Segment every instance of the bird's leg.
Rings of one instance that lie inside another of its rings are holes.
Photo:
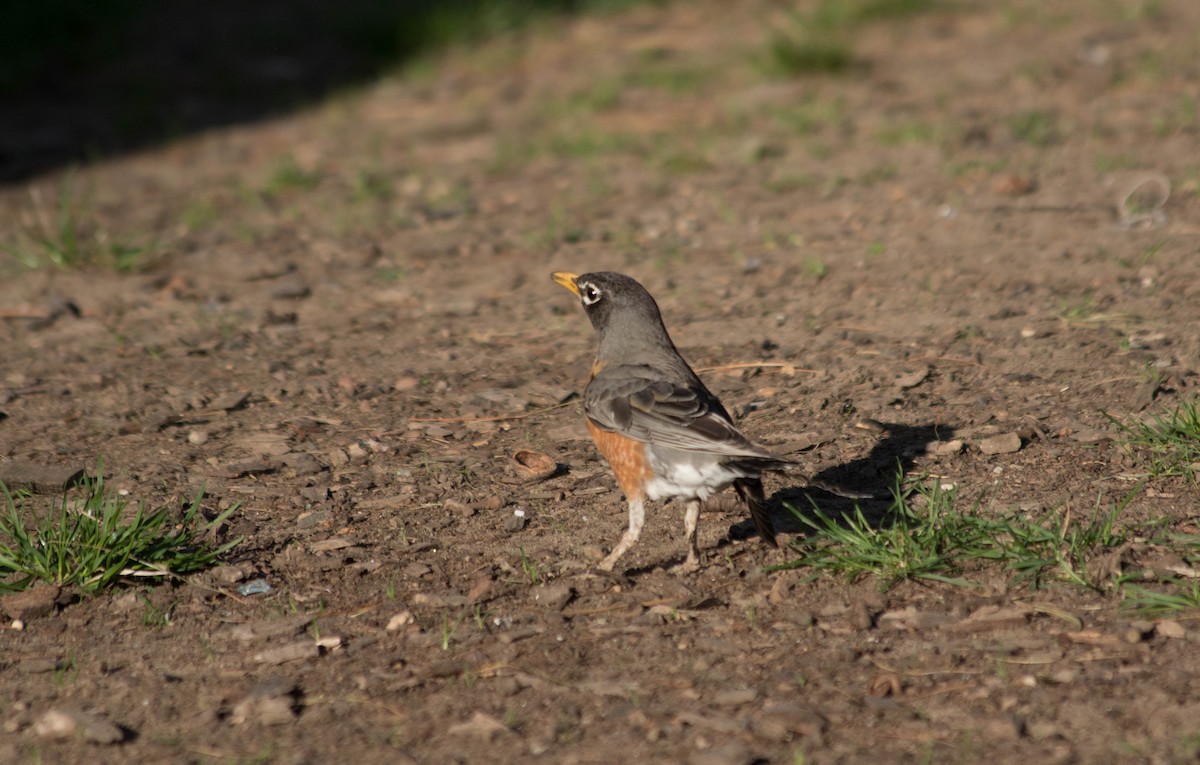
[[[645,517],[644,499],[639,498],[629,500],[629,526],[614,549],[599,565],[600,570],[611,571],[617,561],[638,539],[644,525]]]
[[[684,521],[688,547],[688,553],[685,562],[674,567],[671,572],[678,573],[687,573],[696,571],[700,569],[700,563],[697,538],[698,534],[698,521],[702,502],[698,499],[689,499],[685,508]]]

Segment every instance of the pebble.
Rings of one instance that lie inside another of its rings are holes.
[[[121,742],[125,737],[124,730],[111,722],[92,714],[75,710],[51,709],[42,715],[33,725],[34,734],[47,739],[73,739],[81,736],[85,742],[96,744],[109,745]]]
[[[1178,621],[1166,619],[1158,621],[1155,626],[1155,632],[1165,638],[1178,639],[1184,638],[1188,632]]]
[[[574,588],[566,582],[552,582],[542,586],[534,588],[532,592],[532,597],[535,602],[553,611],[561,611],[574,596],[575,592]]]
[[[0,461],[0,482],[6,486],[9,492],[27,490],[35,494],[45,494],[58,495],[84,477],[85,472],[83,468],[75,465],[45,465],[16,461]]]
[[[393,615],[389,620],[385,628],[386,632],[394,632],[399,630],[403,627],[415,623],[415,618],[411,611],[405,610]]]
[[[46,616],[52,613],[55,609],[61,590],[57,585],[45,584],[40,584],[21,592],[0,597],[0,611],[15,620],[26,622],[32,619]]]
[[[981,452],[986,455],[1004,454],[1017,452],[1021,447],[1021,440],[1019,435],[1013,432],[983,438],[979,443],[979,447]]]
[[[449,726],[447,733],[453,737],[474,737],[490,741],[502,734],[510,732],[506,726],[494,717],[476,710],[468,721]]]
[[[936,456],[950,456],[958,454],[963,450],[965,443],[961,438],[948,441],[935,441],[927,445],[927,452]]]
[[[195,445],[204,445],[209,439],[209,435],[206,431],[197,429],[189,432],[187,438],[188,443]]]
[[[517,509],[511,516],[507,517],[504,523],[504,530],[509,533],[515,533],[524,529],[527,523],[527,519],[523,510]]]
[[[298,687],[294,682],[285,678],[268,677],[252,688],[245,697],[233,706],[229,719],[230,723],[237,725],[252,723],[263,725],[275,725],[289,723],[297,716],[296,702]]]

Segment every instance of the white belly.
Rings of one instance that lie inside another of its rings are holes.
[[[745,477],[746,473],[721,464],[716,457],[697,457],[689,454],[690,459],[678,460],[678,452],[662,460],[652,446],[649,451],[654,478],[644,484],[647,499],[656,500],[679,497],[706,499],[738,478]]]

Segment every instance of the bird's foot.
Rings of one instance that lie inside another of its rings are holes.
[[[701,567],[698,556],[694,557],[690,555],[685,561],[672,567],[669,572],[674,575],[680,575],[698,572]]]

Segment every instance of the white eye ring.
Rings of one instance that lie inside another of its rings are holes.
[[[581,287],[580,295],[582,302],[586,305],[591,305],[597,302],[601,299],[601,292],[593,284],[586,284]]]

